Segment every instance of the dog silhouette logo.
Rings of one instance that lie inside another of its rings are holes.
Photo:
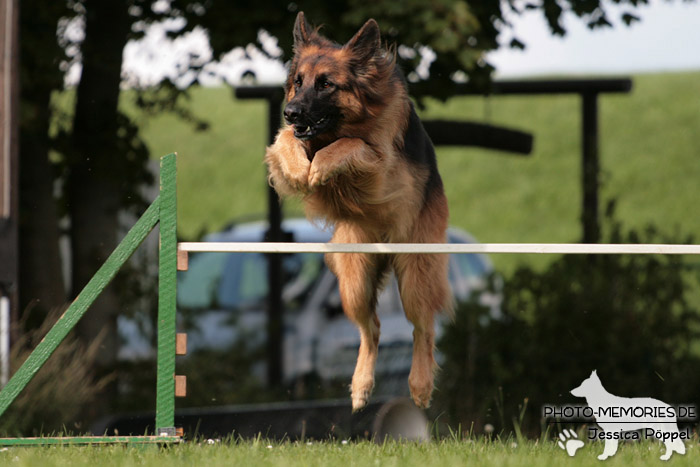
[[[679,431],[677,424],[676,410],[670,405],[657,399],[641,397],[637,398],[629,398],[616,396],[610,393],[604,388],[600,379],[595,371],[576,388],[571,390],[571,394],[577,397],[585,398],[586,402],[591,409],[597,424],[601,430],[596,430],[595,438],[605,440],[604,452],[597,459],[604,460],[616,453],[619,439],[640,439],[640,432],[646,438],[654,438],[663,442],[667,451],[659,459],[668,460],[674,452],[685,455],[684,433]]]

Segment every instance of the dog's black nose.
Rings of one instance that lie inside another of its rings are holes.
[[[289,103],[285,108],[283,113],[286,121],[291,124],[297,122],[301,114],[300,108],[297,105]]]

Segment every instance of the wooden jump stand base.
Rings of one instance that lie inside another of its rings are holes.
[[[77,297],[0,392],[0,417],[32,379],[67,335],[79,321],[89,307],[155,226],[159,224],[159,278],[156,407],[155,432],[153,436],[78,436],[23,438],[0,438],[0,446],[112,445],[116,444],[131,445],[162,444],[180,443],[183,439],[183,431],[174,426],[175,397],[184,397],[186,393],[186,377],[175,374],[175,356],[186,353],[186,335],[176,333],[176,272],[177,268],[176,205],[176,154],[171,154],[161,158],[160,173],[160,194],[141,217]]]
[[[0,438],[0,446],[11,447],[38,447],[61,446],[85,446],[124,445],[131,446],[179,443],[183,441],[183,435],[180,433],[173,436],[106,436],[102,437],[94,436],[56,437],[5,438]]]

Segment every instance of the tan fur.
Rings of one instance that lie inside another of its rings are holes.
[[[357,88],[339,90],[338,100],[343,109],[343,119],[339,127],[310,141],[295,139],[292,127],[282,127],[274,144],[267,149],[265,161],[269,169],[269,181],[281,196],[302,195],[307,215],[311,218],[321,218],[336,225],[332,243],[378,242],[429,243],[445,242],[448,212],[446,198],[441,188],[425,194],[428,169],[410,162],[400,153],[410,111],[410,102],[403,84],[393,73],[394,59],[385,50],[358,80],[367,79],[384,100],[374,103]],[[415,403],[420,407],[428,407],[433,387],[434,316],[438,311],[450,309],[450,294],[447,276],[447,256],[423,254],[381,255],[355,254],[328,254],[325,261],[338,278],[344,313],[359,327],[361,340],[357,364],[351,386],[353,409],[358,410],[366,405],[373,386],[380,327],[375,311],[378,290],[390,266],[396,272],[406,316],[414,325],[414,353],[409,385]],[[309,80],[319,73],[331,74],[336,83],[343,83],[351,79],[343,68],[352,57],[347,45],[341,49],[310,45],[296,48],[297,72]],[[288,101],[294,97],[294,86],[289,86]]]

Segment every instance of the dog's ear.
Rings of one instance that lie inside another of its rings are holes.
[[[374,19],[369,19],[351,39],[345,44],[344,48],[353,54],[358,59],[363,61],[372,58],[377,52],[381,45],[380,32],[379,27]]]
[[[299,12],[296,18],[294,27],[293,29],[294,47],[297,48],[304,45],[309,42],[309,38],[312,31],[311,27],[306,20],[303,12]]]

